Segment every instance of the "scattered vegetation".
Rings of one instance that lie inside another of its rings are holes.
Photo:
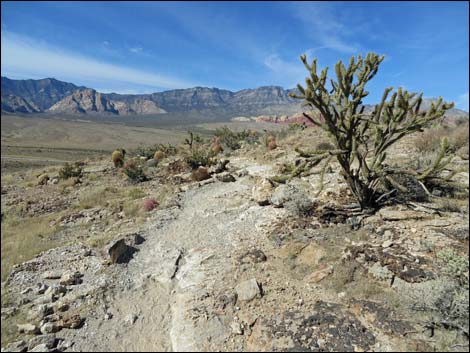
[[[241,142],[244,142],[248,144],[256,144],[259,140],[259,134],[255,131],[244,130],[239,132],[234,131],[225,126],[216,130],[214,134],[218,139],[217,141],[221,144],[227,147],[231,150],[236,150],[241,148]]]

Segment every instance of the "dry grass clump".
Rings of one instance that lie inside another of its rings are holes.
[[[431,128],[416,136],[414,141],[414,145],[417,151],[421,153],[427,153],[439,150],[441,140],[446,137],[448,138],[452,153],[466,148],[468,152],[469,136],[469,122],[451,128],[444,126],[433,128]]]
[[[5,212],[1,227],[1,279],[4,280],[14,265],[31,259],[41,252],[57,246],[58,243],[48,238],[60,229],[56,227],[52,227],[48,224],[53,220],[57,218],[57,215],[51,215],[31,217],[26,217],[12,209]]]

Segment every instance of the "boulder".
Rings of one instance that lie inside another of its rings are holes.
[[[131,246],[127,245],[125,239],[121,238],[121,239],[113,241],[106,247],[106,252],[109,256],[111,263],[115,264],[118,263],[128,263],[132,258],[137,249]]]
[[[276,207],[284,207],[290,213],[294,215],[303,215],[313,208],[314,202],[307,194],[296,187],[291,185],[281,185],[275,189],[270,198],[270,203]]]
[[[156,167],[158,165],[158,161],[155,159],[150,159],[146,161],[146,166],[149,167]]]

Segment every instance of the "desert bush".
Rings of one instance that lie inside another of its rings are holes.
[[[370,94],[365,89],[366,84],[375,76],[384,57],[370,52],[364,59],[360,56],[351,58],[347,68],[340,60],[335,66],[336,80],[331,80],[331,89],[326,86],[328,67],[317,74],[317,59],[313,60],[311,66],[307,62],[306,56],[302,54],[301,59],[310,74],[306,79],[306,88],[297,84],[299,94],[291,94],[292,97],[304,100],[304,105],[312,110],[308,113],[304,113],[305,117],[314,124],[327,132],[336,148],[325,153],[298,151],[306,160],[302,168],[306,170],[323,163],[323,171],[334,157],[338,161],[344,178],[362,209],[376,208],[383,193],[382,189],[392,183],[396,189],[400,186],[393,179],[393,173],[384,162],[389,148],[404,137],[421,130],[432,123],[438,121],[453,104],[445,104],[441,98],[426,111],[421,111],[422,94],[410,93],[400,88],[388,98],[393,88],[386,88],[381,100],[370,113],[366,113],[362,99]],[[439,153],[440,160],[433,164],[429,170],[424,171],[426,179],[430,174],[437,175],[446,160]],[[448,152],[445,144],[440,144],[444,154]]]
[[[65,163],[64,167],[59,170],[59,179],[65,180],[71,178],[77,177],[81,177],[83,172],[83,168],[79,162],[72,163],[74,164]]]
[[[203,140],[201,136],[197,134],[195,134],[191,131],[188,131],[189,137],[185,139],[184,144],[188,145],[189,149],[191,150],[193,149],[193,145],[196,143],[196,145],[199,144],[203,143]]]
[[[163,153],[165,157],[175,155],[177,152],[177,148],[173,145],[169,144],[163,144],[159,143],[161,144],[156,144],[152,146],[146,146],[148,147],[141,146],[137,147],[132,153],[133,155],[145,157],[146,159],[150,159],[154,158],[155,160],[155,154],[159,151]]]
[[[123,166],[124,162],[125,151],[121,149],[117,149],[119,150],[115,150],[112,154],[112,162],[113,162],[115,167],[118,168]]]
[[[305,130],[307,126],[306,127],[305,123],[290,123],[288,126],[288,131],[292,133],[297,131],[301,131]]]
[[[460,285],[468,287],[469,285],[469,261],[468,256],[461,256],[451,249],[444,249],[436,254],[438,259],[441,260],[445,274],[457,280],[460,284]]]
[[[238,132],[232,130],[225,126],[216,130],[214,134],[217,138],[217,141],[221,144],[227,147],[232,150],[238,150],[241,146],[241,141],[249,144],[254,144],[258,142],[259,138],[258,133],[255,131],[245,130]]]
[[[316,150],[319,151],[330,151],[335,150],[335,146],[329,142],[321,142],[316,145]]]
[[[188,166],[192,169],[196,169],[201,166],[206,167],[213,165],[217,162],[213,159],[214,154],[211,150],[200,147],[198,148],[193,148],[191,151],[189,156],[185,157],[185,161]]]
[[[469,128],[468,123],[459,125],[461,126],[449,127],[441,126],[427,129],[422,133],[416,136],[414,140],[414,145],[417,151],[421,153],[431,153],[439,150],[441,142],[444,138],[447,138],[449,142],[449,152],[454,153],[468,145],[469,141]]]
[[[141,182],[147,180],[145,173],[144,174],[143,164],[141,160],[133,159],[129,159],[131,160],[126,161],[122,169],[125,175],[133,182]]]

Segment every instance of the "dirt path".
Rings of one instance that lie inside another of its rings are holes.
[[[142,244],[141,249],[126,267],[120,268],[117,277],[116,290],[108,297],[109,305],[104,305],[96,317],[87,319],[87,326],[80,330],[80,337],[75,338],[74,350],[149,351],[153,350],[176,351],[201,351],[207,348],[222,347],[227,334],[223,316],[215,320],[195,321],[191,318],[201,314],[201,298],[213,297],[227,290],[232,291],[237,279],[233,277],[233,256],[242,248],[251,249],[262,236],[262,226],[268,224],[283,213],[282,209],[275,210],[262,207],[250,200],[254,174],[265,173],[265,169],[253,168],[244,160],[230,162],[240,167],[248,167],[249,174],[231,183],[216,182],[192,189],[180,195],[179,207],[158,211],[146,226],[146,241]],[[102,320],[106,312],[112,313],[112,319]]]

